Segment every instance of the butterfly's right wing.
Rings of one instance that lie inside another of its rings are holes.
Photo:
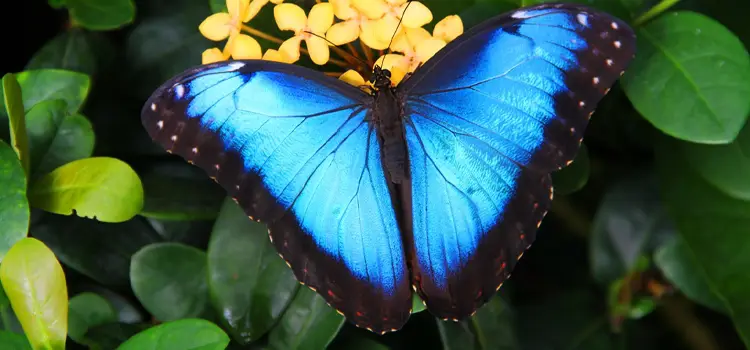
[[[251,218],[268,224],[270,236],[277,250],[292,268],[298,280],[315,290],[356,325],[381,332],[400,328],[410,316],[411,293],[400,233],[380,157],[379,138],[367,118],[373,98],[346,83],[299,66],[263,61],[233,61],[201,66],[180,75],[162,85],[147,102],[142,113],[142,121],[150,136],[168,150],[199,166],[227,190]]]

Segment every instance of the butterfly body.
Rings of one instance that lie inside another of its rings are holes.
[[[312,288],[352,323],[379,333],[400,329],[411,313],[412,289],[418,293],[431,313],[442,319],[465,319],[483,305],[509,276],[523,252],[529,248],[553,198],[550,173],[568,164],[578,151],[591,112],[635,56],[635,36],[624,22],[585,6],[569,4],[543,4],[506,13],[475,27],[450,43],[395,88],[386,70],[375,69],[372,94],[301,66],[256,60],[225,62],[196,67],[164,83],[143,106],[142,121],[150,136],[162,146],[205,170],[235,199],[251,219],[266,223],[273,245],[291,267],[299,281]]]

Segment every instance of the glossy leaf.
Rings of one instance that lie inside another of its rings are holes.
[[[60,69],[35,69],[21,72],[15,75],[21,87],[23,99],[23,104],[26,111],[30,110],[33,106],[42,101],[56,99],[61,99],[65,101],[67,105],[67,114],[74,114],[80,109],[86,98],[89,92],[90,84],[90,79],[88,75],[81,73]],[[2,108],[0,113],[6,113]]]
[[[143,180],[145,196],[144,207],[140,214],[147,217],[164,220],[202,220],[215,219],[226,196],[226,192],[196,167],[183,162],[177,163],[163,163],[138,172]]]
[[[80,343],[85,343],[85,334],[91,328],[103,324],[117,321],[117,315],[113,306],[103,297],[93,293],[86,292],[74,296],[69,301],[68,337]]]
[[[34,172],[37,174],[45,174],[57,168],[70,162],[90,157],[93,153],[95,144],[95,136],[93,128],[90,121],[84,116],[79,114],[75,114],[64,117],[47,149],[35,163]]]
[[[443,345],[443,349],[502,349],[507,350],[520,349],[514,333],[514,322],[509,305],[498,294],[478,310],[470,319],[459,322],[436,320]]]
[[[149,244],[162,241],[161,239],[142,218],[137,216],[130,220],[120,223],[107,223],[71,216],[66,216],[47,214],[35,225],[31,229],[31,235],[41,240],[54,251],[59,260],[67,266],[105,286],[130,291],[129,275],[131,258],[138,250]]]
[[[103,222],[120,222],[128,220],[140,212],[143,205],[143,192],[141,182],[138,176],[128,164],[118,159],[106,157],[93,157],[70,162],[39,178],[31,187],[28,194],[30,203],[35,207],[57,214],[66,215],[75,214],[82,217],[93,218]]]
[[[26,175],[16,154],[11,147],[0,139],[0,185],[0,224],[0,258],[1,262],[10,248],[17,242],[26,237],[29,229],[30,213],[29,205],[26,196]]]
[[[3,100],[6,112],[9,117],[10,140],[11,144],[22,164],[22,168],[26,174],[30,174],[30,155],[29,144],[27,135],[25,113],[21,88],[14,74],[9,73],[2,77],[3,95]]]
[[[651,173],[636,173],[617,182],[606,192],[592,222],[591,235],[589,242],[589,250],[592,274],[599,283],[606,285],[632,272],[641,256],[650,256],[652,252],[674,235],[673,222],[666,212],[659,196],[657,180]]]
[[[135,295],[148,311],[157,319],[161,321],[170,321],[184,318],[200,316],[206,307],[208,297],[206,255],[203,251],[180,243],[156,243],[143,248],[133,255],[131,264],[130,275],[131,284]]]
[[[13,246],[7,254],[0,267],[0,280],[14,310],[32,347],[52,350],[65,349],[67,332],[68,310],[68,298],[65,275],[53,252],[40,241],[33,238],[25,238]]]
[[[280,257],[268,238],[267,229],[265,225],[251,221],[240,207],[228,197],[216,221],[207,253],[208,259],[210,300],[213,306],[235,340],[243,344],[247,344],[260,338],[276,323],[294,296],[299,284],[291,271]]]
[[[132,0],[65,0],[65,6],[69,9],[70,15],[75,24],[84,28],[92,30],[110,30],[118,28],[133,22],[135,15],[135,5]]]
[[[135,323],[111,322],[92,327],[85,333],[86,345],[91,349],[115,349],[137,334],[152,328],[153,325],[149,323]]]
[[[582,143],[579,153],[570,165],[552,174],[555,195],[567,195],[578,191],[584,187],[588,181],[590,172],[590,162],[587,147]]]
[[[737,200],[717,190],[692,170],[684,159],[680,158],[678,141],[664,140],[657,149],[657,163],[661,181],[661,186],[670,214],[674,219],[679,233],[686,247],[692,254],[705,282],[730,313],[740,336],[746,345],[750,345],[750,319],[744,316],[750,314],[750,306],[747,302],[747,296],[750,292],[750,276],[746,272],[750,262],[750,255],[746,254],[745,247],[750,246],[750,202]]]
[[[654,262],[664,275],[668,281],[674,285],[689,298],[696,302],[720,312],[728,313],[723,300],[719,298],[707,283],[707,277],[701,269],[701,266],[697,264],[696,258],[690,249],[685,243],[681,237],[676,237],[654,253]]]
[[[48,42],[38,50],[27,64],[25,69],[28,70],[52,68],[53,69],[62,69],[93,75],[97,67],[97,62],[94,50],[91,43],[88,38],[88,33],[83,29],[73,28],[59,34]]]
[[[223,330],[214,324],[208,321],[200,319],[184,319],[169,322],[153,327],[134,336],[117,348],[117,350],[170,350],[174,349],[189,350],[224,350],[229,345],[230,339]]]
[[[731,143],[724,145],[705,145],[685,142],[680,144],[684,155],[691,167],[707,181],[718,189],[730,196],[744,200],[750,200],[750,163],[750,124],[747,124],[740,132],[737,138]]]
[[[26,336],[22,334],[14,333],[13,332],[0,330],[0,342],[4,350],[30,350],[32,349]]]
[[[306,287],[301,287],[278,323],[271,331],[269,335],[269,343],[272,349],[321,349],[326,347],[334,338],[345,321],[343,317],[327,304],[321,296]]]
[[[638,30],[638,55],[622,79],[623,88],[637,110],[659,130],[676,138],[699,143],[714,144],[728,143],[735,139],[750,113],[750,62],[750,56],[736,36],[719,23],[703,15],[687,11],[678,11],[659,17]]]
[[[26,126],[30,148],[30,154],[31,174],[37,173],[37,165],[44,156],[50,149],[60,126],[65,118],[67,106],[65,101],[60,99],[53,99],[39,102],[30,109],[26,116]]]

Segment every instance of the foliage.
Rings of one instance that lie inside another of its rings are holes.
[[[554,174],[555,194],[552,210],[540,228],[537,240],[496,297],[469,319],[457,323],[441,321],[417,307],[404,330],[381,337],[350,325],[309,288],[301,287],[269,241],[264,225],[249,220],[221,188],[192,166],[168,154],[152,142],[140,124],[139,111],[150,92],[173,75],[201,63],[248,58],[282,61],[324,71],[354,85],[363,86],[376,62],[392,70],[396,83],[467,29],[496,14],[545,0],[422,0],[402,16],[405,0],[282,1],[278,0],[49,0],[44,11],[61,15],[59,21],[37,24],[55,33],[29,55],[16,54],[16,63],[3,71],[0,128],[0,346],[4,349],[60,349],[78,346],[93,349],[276,349],[441,347],[447,349],[621,348],[732,349],[750,346],[750,253],[750,54],[750,31],[742,16],[750,7],[730,0],[578,0],[627,20],[638,33],[638,53],[634,62],[594,114],[581,151],[570,166]],[[37,21],[36,13],[20,13],[25,21]]]

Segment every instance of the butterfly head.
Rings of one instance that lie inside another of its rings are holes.
[[[375,66],[373,73],[370,78],[370,83],[372,83],[376,89],[380,90],[392,87],[391,86],[391,73],[388,69],[383,69],[379,66]]]

